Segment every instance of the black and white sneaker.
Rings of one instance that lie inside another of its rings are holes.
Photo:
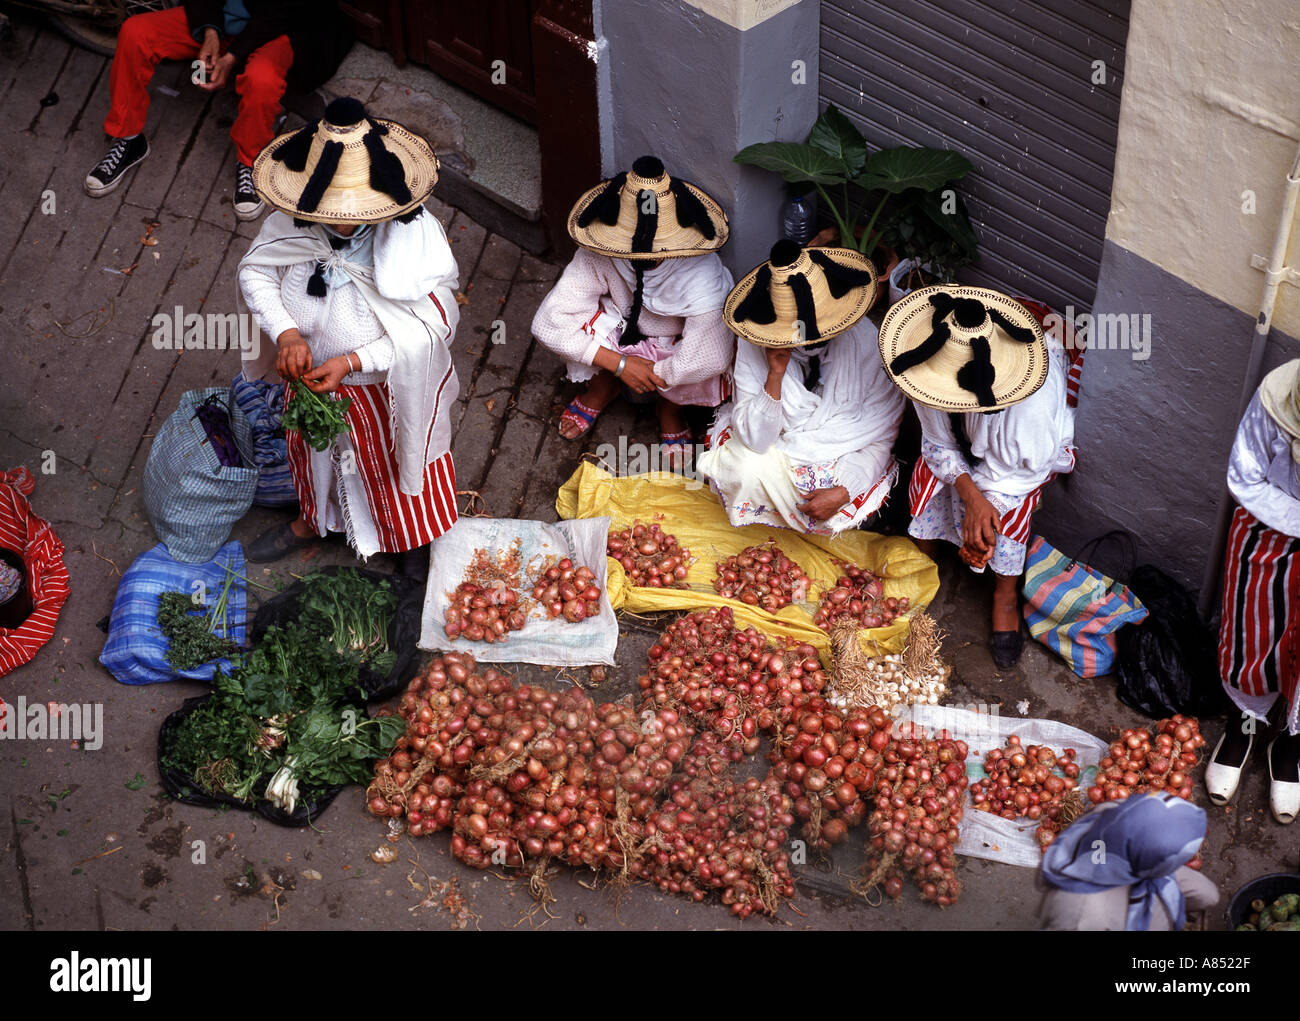
[[[245,221],[252,220],[260,216],[266,205],[257,193],[253,183],[252,168],[237,162],[236,173],[236,185],[234,201],[234,211],[238,220]]]
[[[142,161],[150,152],[148,141],[142,133],[130,138],[118,138],[114,140],[102,159],[87,176],[83,186],[89,196],[99,198],[111,193],[121,184],[126,173]]]

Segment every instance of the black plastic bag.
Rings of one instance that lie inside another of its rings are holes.
[[[1193,597],[1183,585],[1153,566],[1143,565],[1133,571],[1128,585],[1150,613],[1145,622],[1120,630],[1116,665],[1117,693],[1122,702],[1155,719],[1179,713],[1197,716],[1215,716],[1226,710],[1227,702],[1218,672],[1216,642],[1210,629],[1201,621]]]
[[[288,827],[305,827],[316,819],[345,787],[336,786],[317,791],[302,790],[294,814],[287,813],[259,794],[254,802],[244,802],[224,794],[205,792],[193,777],[179,771],[165,767],[163,761],[171,742],[173,733],[184,719],[210,699],[212,695],[204,695],[185,700],[182,706],[167,717],[159,730],[157,750],[157,766],[163,787],[173,797],[182,803],[209,808],[227,807],[256,812],[273,823]],[[259,786],[262,792],[271,778],[269,774]]]
[[[354,570],[361,577],[375,582],[388,581],[399,602],[389,623],[387,646],[396,653],[396,662],[386,675],[378,674],[363,665],[359,668],[358,681],[369,699],[384,699],[400,693],[418,670],[420,654],[417,644],[420,636],[425,587],[422,582],[402,575],[390,575],[358,568],[326,567],[315,573],[332,575],[341,570]],[[305,587],[303,582],[298,582],[280,594],[263,603],[257,610],[251,631],[251,643],[257,643],[271,625],[287,626],[299,616],[299,603]]]

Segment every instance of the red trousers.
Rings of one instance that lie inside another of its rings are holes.
[[[110,74],[111,107],[104,126],[107,134],[115,138],[137,135],[144,129],[149,103],[148,87],[159,62],[165,59],[194,60],[201,48],[192,36],[183,7],[172,8],[130,16],[121,27]],[[239,99],[238,113],[230,132],[241,163],[251,166],[257,154],[271,141],[286,85],[286,77],[294,58],[288,36],[280,36],[253,52],[234,82]]]

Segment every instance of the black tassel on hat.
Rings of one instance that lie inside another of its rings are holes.
[[[615,225],[618,221],[620,206],[620,193],[626,181],[627,173],[623,172],[610,179],[605,187],[587,206],[578,216],[577,225],[583,228],[588,227],[596,218],[608,225]]]
[[[297,211],[310,213],[316,210],[335,173],[344,150],[343,143],[330,141],[324,144],[320,157],[297,202]]]
[[[792,273],[785,281],[795,296],[797,321],[803,327],[799,339],[810,340],[819,340],[821,336],[817,321],[817,314],[814,296],[805,275],[801,273]]]
[[[316,121],[307,125],[279,145],[272,153],[272,159],[283,163],[289,171],[302,172],[305,168],[311,144],[320,121]]]
[[[405,179],[405,172],[399,157],[384,146],[382,140],[382,135],[387,133],[387,128],[370,119],[371,128],[363,137],[363,143],[370,158],[370,170],[369,183],[372,188],[390,196],[395,202],[404,205],[411,201],[412,195]]]
[[[676,218],[680,227],[688,229],[696,228],[705,239],[712,240],[716,237],[716,227],[704,204],[684,181],[675,178],[670,181],[670,189],[675,198]]]
[[[658,228],[658,207],[655,192],[649,189],[643,189],[637,195],[637,222],[631,242],[631,251],[638,253],[650,253],[654,251],[653,244]]]
[[[993,407],[997,402],[992,388],[996,378],[996,372],[991,360],[991,348],[988,339],[976,337],[971,342],[972,358],[958,370],[956,377],[957,383],[969,392],[975,394],[981,407]]]
[[[873,281],[870,272],[841,264],[822,252],[814,248],[807,250],[810,259],[821,268],[826,279],[829,290],[833,298],[840,299],[852,289],[869,285]]]
[[[952,299],[947,295],[940,292],[930,296],[930,302],[933,307],[930,336],[918,346],[908,351],[900,353],[891,360],[890,370],[893,375],[900,375],[928,360],[940,351],[951,335],[950,327],[945,320],[952,307]]]
[[[749,292],[737,305],[733,313],[735,320],[768,325],[776,321],[776,316],[770,292],[772,270],[770,265],[765,263],[758,271]]]

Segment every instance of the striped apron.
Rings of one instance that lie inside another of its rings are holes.
[[[1300,546],[1300,540],[1270,528],[1239,506],[1232,519],[1227,546],[1218,665],[1226,688],[1238,706],[1262,717],[1279,694],[1286,700],[1288,729],[1294,734],[1300,731]]]
[[[341,385],[337,393],[353,400],[344,416],[352,430],[337,437],[333,445],[323,453],[313,450],[296,430],[286,430],[289,463],[304,520],[322,537],[330,530],[346,531],[350,545],[364,558],[376,553],[399,553],[425,545],[449,529],[457,520],[455,472],[450,451],[427,465],[422,492],[417,497],[401,493],[391,422],[391,406],[386,383],[359,386]]]

